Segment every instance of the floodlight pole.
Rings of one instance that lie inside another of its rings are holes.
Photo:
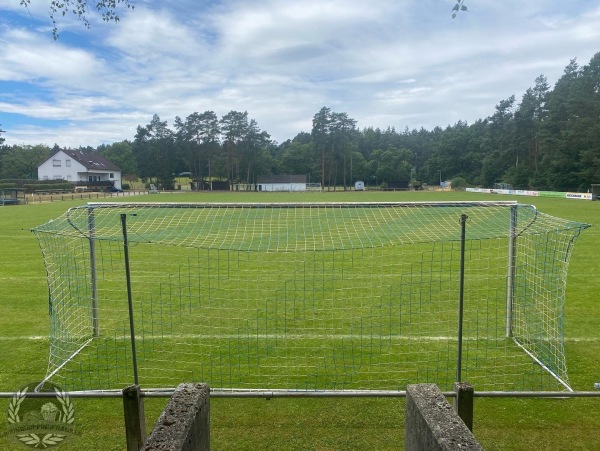
[[[96,254],[95,231],[95,215],[93,207],[88,207],[88,226],[89,236],[90,258],[91,297],[92,333],[93,338],[99,336],[99,323],[98,308],[97,285]]]
[[[458,323],[458,334],[457,365],[456,382],[458,383],[462,382],[462,353],[463,331],[464,293],[464,265],[465,253],[466,231],[466,224],[468,216],[466,214],[462,214],[460,219],[461,231],[460,263],[459,288],[459,300]]]
[[[517,205],[512,205],[510,212],[510,226],[509,233],[508,256],[507,294],[506,307],[506,337],[513,337],[513,304],[515,280],[516,260],[516,239],[517,217]]]
[[[136,350],[135,335],[134,325],[133,306],[132,298],[131,279],[128,248],[127,228],[126,221],[127,214],[120,214],[121,220],[123,237],[124,253],[125,267],[126,275],[127,293],[129,314],[130,332],[131,340],[132,358],[134,378],[134,382],[137,387],[139,383]]]

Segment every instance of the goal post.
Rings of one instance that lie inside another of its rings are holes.
[[[538,390],[569,389],[562,331],[567,267],[573,243],[587,225],[542,214],[532,206],[508,202],[363,202],[353,203],[93,203],[69,209],[63,216],[33,229],[41,247],[47,270],[51,308],[48,376],[68,389],[86,390],[122,388],[137,379],[145,388],[172,387],[183,381],[202,381],[219,390],[404,390],[408,383],[430,382],[451,390],[457,376],[484,390]]]
[[[98,306],[97,291],[96,268],[95,236],[95,228],[94,211],[93,207],[89,207],[88,212],[88,236],[90,251],[90,279],[91,301],[91,308],[92,336],[95,337],[99,336],[99,329]]]
[[[512,205],[510,208],[510,221],[508,235],[509,239],[508,246],[508,264],[507,287],[506,325],[506,337],[512,337],[512,332],[513,320],[512,316],[513,312],[513,303],[514,289],[516,261],[517,216],[517,205]]]

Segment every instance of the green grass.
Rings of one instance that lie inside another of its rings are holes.
[[[404,441],[404,401],[397,399],[212,399],[211,404],[211,439],[213,449],[311,449],[330,450],[353,449],[402,449]],[[37,241],[29,229],[59,216],[69,207],[84,203],[79,200],[36,205],[0,207],[0,364],[0,391],[12,391],[43,376],[46,372],[49,328],[45,271]],[[476,399],[474,432],[486,449],[526,449],[534,446],[540,449],[600,449],[600,399],[478,399]],[[583,232],[575,247],[570,264],[567,291],[565,331],[570,382],[576,390],[591,390],[594,382],[600,382],[600,308],[598,304],[600,285],[597,257],[600,251],[600,202],[515,197],[519,202],[535,204],[542,212],[559,217],[593,224],[592,228]],[[254,193],[164,194],[141,197],[132,200],[176,202],[182,201],[235,202],[364,201],[495,200],[512,200],[507,197],[462,193]],[[81,435],[62,449],[125,449],[121,404],[119,400],[102,400],[76,399],[75,404]],[[146,404],[149,429],[167,400],[147,399]],[[0,413],[0,449],[24,449],[10,443],[2,436],[6,423]],[[6,411],[8,400],[0,398],[0,410]]]

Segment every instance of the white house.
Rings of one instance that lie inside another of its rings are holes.
[[[271,175],[257,178],[257,191],[306,191],[307,189],[306,175]]]
[[[89,187],[109,189],[113,187],[117,189],[122,189],[121,169],[99,154],[95,152],[90,152],[78,150],[59,150],[38,167],[38,180],[63,180],[71,182],[80,187]]]

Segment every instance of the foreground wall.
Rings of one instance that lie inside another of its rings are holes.
[[[483,449],[464,422],[458,415],[435,384],[416,384],[407,386],[405,427],[406,431],[405,440],[405,449],[409,451],[426,450],[430,451],[443,450],[455,450],[474,451]]]

